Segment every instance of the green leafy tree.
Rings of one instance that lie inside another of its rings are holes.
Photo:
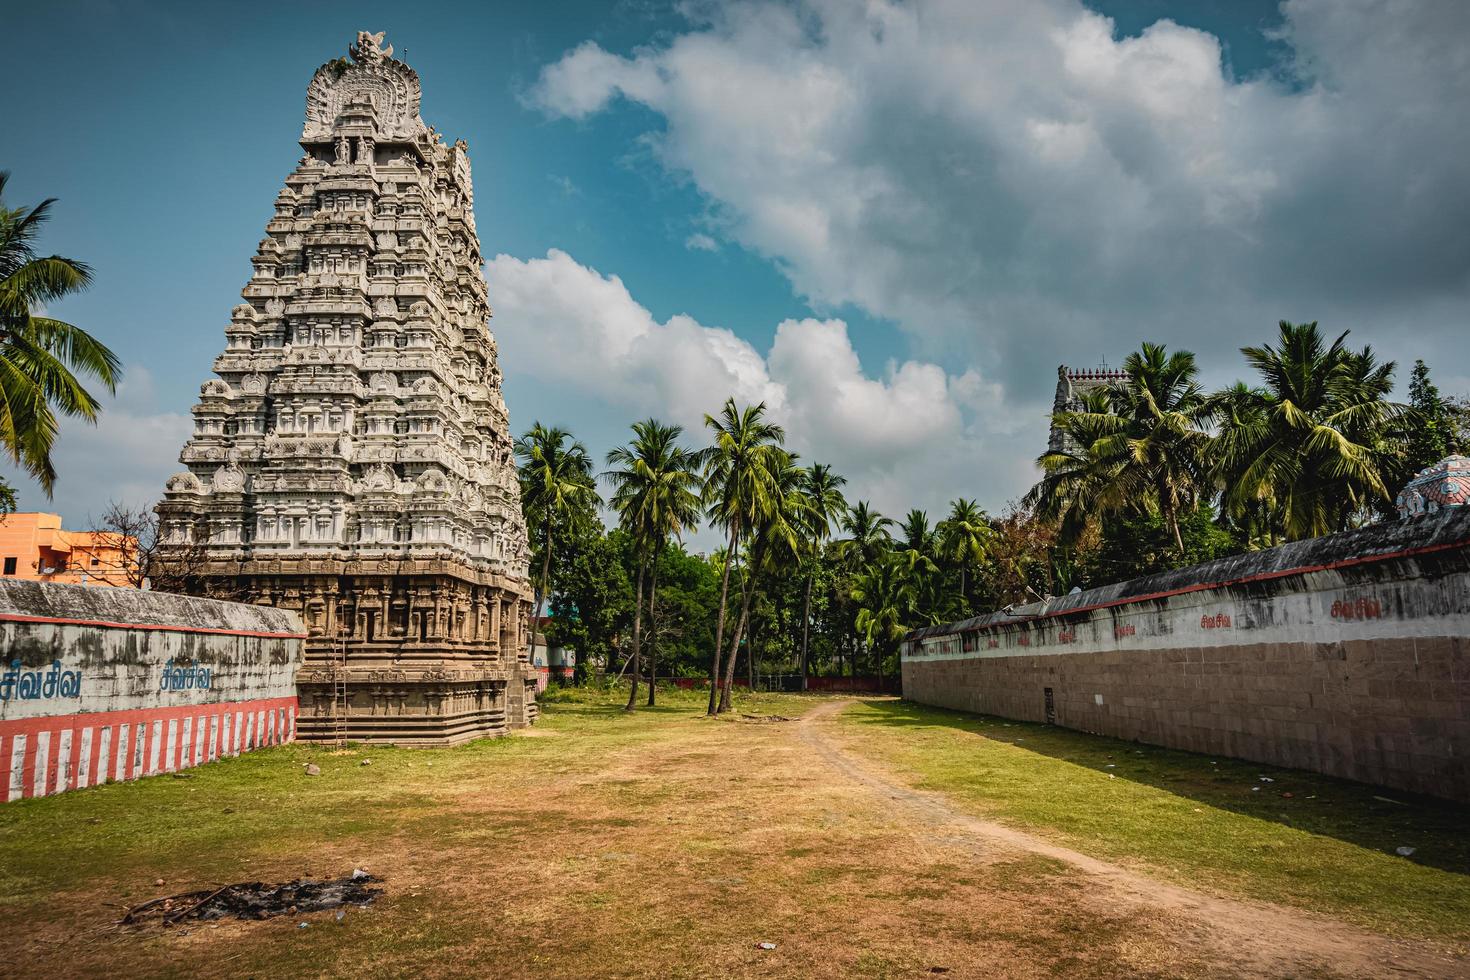
[[[938,530],[941,556],[959,570],[959,595],[964,609],[963,616],[974,613],[969,587],[969,577],[973,569],[981,566],[986,559],[989,547],[995,536],[984,511],[972,500],[958,498],[951,502],[950,514],[941,522]]]
[[[847,536],[837,542],[838,554],[855,569],[863,569],[874,563],[891,549],[893,521],[874,510],[867,501],[857,501],[842,518],[841,527]]]
[[[1082,560],[1081,576],[1087,585],[1102,585],[1162,572],[1227,556],[1244,550],[1244,542],[1218,523],[1212,507],[1202,504],[1181,517],[1180,530],[1184,545],[1182,553],[1177,549],[1172,533],[1157,514],[1131,515],[1109,518],[1103,522],[1096,547],[1090,550]]]
[[[880,678],[883,673],[883,665],[907,631],[914,615],[915,590],[898,555],[886,555],[865,569],[854,584],[852,595],[857,605],[856,627],[869,650],[875,654]]]
[[[1314,322],[1299,325],[1281,321],[1277,346],[1246,347],[1241,350],[1262,381],[1261,388],[1231,390],[1229,412],[1219,419],[1216,474],[1223,491],[1224,507],[1234,517],[1245,517],[1265,500],[1271,502],[1273,530],[1292,540],[1318,536],[1349,527],[1355,515],[1390,497],[1381,469],[1384,433],[1408,421],[1410,408],[1386,400],[1392,385],[1393,363],[1375,364],[1371,350],[1355,353],[1344,347],[1347,331],[1328,345]]]
[[[952,606],[945,599],[940,567],[936,561],[939,541],[936,532],[930,526],[926,512],[913,508],[899,526],[899,545],[896,556],[912,589],[916,619],[928,623],[945,622]]]
[[[575,682],[583,683],[592,664],[602,664],[606,670],[616,664],[619,639],[627,633],[634,609],[633,587],[625,566],[625,554],[632,550],[626,535],[620,529],[607,534],[597,518],[571,523],[559,537],[552,578],[558,585],[550,601],[551,619],[544,629],[548,645],[571,647],[577,651]]]
[[[679,541],[669,541],[659,564],[660,586],[651,603],[656,612],[650,613],[651,629],[660,661],[671,676],[695,676],[708,671],[708,651],[713,647],[719,585],[719,559],[689,553]]]
[[[1404,464],[1397,474],[1393,489],[1397,489],[1417,472],[1460,450],[1453,404],[1442,397],[1438,388],[1431,379],[1429,369],[1423,360],[1415,360],[1408,389],[1409,403],[1414,412],[1414,421],[1405,434],[1405,453]]]
[[[36,241],[56,199],[47,199],[32,208],[7,208],[0,202],[0,442],[14,461],[36,479],[49,498],[57,477],[51,456],[58,430],[57,412],[95,423],[101,404],[84,386],[77,374],[97,379],[111,394],[122,374],[117,355],[81,328],[42,314],[39,310],[85,288],[92,278],[88,266],[70,258],[36,255]],[[2,198],[10,174],[0,171],[0,194]]]
[[[868,501],[859,501],[851,506],[840,522],[844,537],[835,542],[835,552],[841,567],[837,582],[840,591],[837,605],[848,648],[848,662],[851,674],[857,674],[857,656],[862,640],[856,621],[858,610],[852,599],[855,582],[871,566],[890,553],[893,544],[891,532],[894,522],[873,509]]]
[[[653,570],[649,601],[651,619],[658,585],[658,562],[670,537],[676,537],[699,520],[700,494],[699,468],[702,456],[678,445],[683,427],[665,424],[651,418],[633,424],[634,437],[628,445],[613,449],[607,456],[609,466],[617,467],[604,474],[613,487],[611,504],[635,544],[637,567],[632,652],[632,682],[627,710],[635,708],[640,671],[642,611],[644,607],[644,579],[651,556]],[[649,705],[656,701],[656,660],[651,661]],[[652,656],[656,657],[656,632]]]
[[[718,711],[729,711],[737,655],[749,621],[751,605],[762,575],[782,574],[799,560],[803,527],[808,523],[802,491],[804,472],[797,464],[797,456],[777,447],[770,447],[763,455],[766,478],[762,494],[747,514],[748,548],[741,585],[741,610],[728,655]],[[753,661],[747,653],[753,679]]]
[[[538,421],[514,444],[515,453],[520,463],[519,471],[523,508],[528,524],[541,530],[540,552],[541,572],[533,624],[539,624],[543,608],[552,594],[552,561],[557,527],[567,528],[575,522],[589,520],[600,500],[596,490],[591,459],[584,446],[563,429],[544,426]]]
[[[738,557],[746,533],[770,507],[772,491],[771,456],[773,449],[784,442],[785,433],[781,427],[765,419],[765,403],[740,408],[731,397],[725,403],[718,416],[706,415],[704,420],[714,439],[705,457],[703,497],[708,520],[726,532],[727,546],[722,564],[719,610],[710,673],[709,715],[716,715],[719,705],[720,670],[727,614],[731,563]]]
[[[813,588],[821,555],[821,545],[831,534],[834,522],[846,511],[846,503],[841,490],[847,481],[826,464],[814,463],[803,474],[800,491],[805,500],[805,521],[802,529],[806,539],[806,570],[803,602],[800,668],[802,690],[806,690],[809,673],[809,649]]]

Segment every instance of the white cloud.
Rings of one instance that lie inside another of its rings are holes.
[[[718,251],[719,246],[715,239],[707,234],[697,232],[689,235],[684,242],[687,249],[712,252]]]
[[[496,312],[493,326],[508,369],[517,376],[593,397],[622,425],[648,413],[685,426],[694,442],[703,439],[703,415],[716,412],[730,395],[743,405],[764,400],[772,418],[788,429],[788,446],[805,458],[833,464],[849,478],[857,495],[872,496],[879,507],[897,511],[922,502],[937,507],[943,503],[938,486],[923,491],[927,472],[937,467],[957,478],[980,453],[981,445],[966,416],[984,402],[973,374],[953,379],[936,365],[914,361],[887,364],[879,376],[865,372],[842,320],[787,320],[778,325],[770,350],[764,354],[730,331],[680,314],[660,323],[629,292],[621,280],[582,265],[564,252],[552,249],[545,258],[526,260],[500,254],[487,265]]]
[[[1245,373],[1236,347],[1268,338],[1277,319],[1319,320],[1402,360],[1433,354],[1451,364],[1470,354],[1463,326],[1470,314],[1469,130],[1461,121],[1470,99],[1470,19],[1455,1],[1286,0],[1280,34],[1292,58],[1277,76],[1231,77],[1215,36],[1164,19],[1129,39],[1078,0],[933,0],[929,2],[799,0],[700,6],[708,20],[625,57],[587,41],[544,70],[531,96],[549,114],[581,119],[623,98],[656,112],[663,124],[645,137],[673,179],[693,181],[723,236],[772,259],[820,314],[850,303],[898,323],[924,358],[957,367],[945,385],[947,404],[1000,455],[973,467],[1003,495],[1029,484],[1057,363],[1117,362],[1143,338],[1196,350],[1212,383]],[[884,376],[885,398],[937,385],[917,366]],[[864,389],[818,386],[860,418]],[[779,340],[770,362],[788,364]],[[792,352],[792,371],[811,367]]]
[[[135,508],[151,507],[161,495],[166,477],[182,469],[177,456],[193,428],[190,415],[159,411],[153,378],[146,367],[136,364],[127,366],[115,397],[103,400],[103,410],[95,426],[73,419],[63,419],[52,457],[58,474],[54,497],[49,501],[37,486],[7,461],[0,468],[0,475],[18,489],[20,510],[61,513],[66,527],[82,528],[89,518],[101,518],[112,500]]]

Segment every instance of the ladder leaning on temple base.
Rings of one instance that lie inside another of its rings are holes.
[[[343,749],[346,743],[347,717],[349,698],[347,678],[346,631],[339,628],[335,645],[332,674],[333,678],[333,697],[332,743],[335,749]]]

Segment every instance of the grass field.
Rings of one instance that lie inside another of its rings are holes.
[[[624,715],[615,694],[581,693],[549,699],[533,732],[442,751],[358,747],[342,753],[296,746],[265,750],[191,771],[0,806],[0,924],[10,941],[3,974],[301,975],[696,976],[917,976],[941,969],[957,976],[1237,975],[1243,970],[1179,914],[1121,905],[1065,863],[1023,850],[975,845],[920,826],[897,803],[824,763],[801,732],[814,730],[900,783],[935,791],[950,804],[1193,887],[1285,903],[1464,952],[1470,897],[1465,811],[1414,801],[1381,804],[1366,787],[1050,730],[869,700],[809,723],[703,719],[700,694],[669,692],[658,710]],[[156,896],[235,881],[337,876],[360,866],[385,878],[385,895],[368,911],[138,930],[115,924],[125,907]],[[790,717],[837,708],[829,699],[762,694],[741,699],[741,713]],[[1409,861],[1390,853],[1400,843],[1419,848]]]
[[[1087,853],[1131,864],[1167,879],[1345,917],[1387,934],[1432,937],[1463,948],[1470,940],[1470,810],[1316,774],[1135,744],[1055,727],[970,715],[895,701],[874,701],[854,706],[841,716],[847,745],[892,767],[914,786],[942,792],[974,812],[1053,837]],[[1400,846],[1415,848],[1408,859],[1395,853]]]

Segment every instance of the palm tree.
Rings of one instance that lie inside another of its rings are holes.
[[[719,701],[720,668],[727,613],[731,562],[737,559],[745,533],[757,517],[768,509],[771,483],[769,457],[772,448],[784,442],[784,429],[765,420],[765,402],[742,409],[729,397],[718,416],[706,415],[704,422],[715,438],[705,457],[703,497],[708,520],[726,531],[728,542],[722,566],[720,604],[711,666],[708,714],[715,715]]]
[[[1070,540],[1092,520],[1108,514],[1155,510],[1173,536],[1180,554],[1184,549],[1179,523],[1180,512],[1192,507],[1206,484],[1205,454],[1211,438],[1203,429],[1212,409],[1196,380],[1195,356],[1186,350],[1168,354],[1164,346],[1146,342],[1124,360],[1124,378],[1084,401],[1081,411],[1056,413],[1054,421],[1076,446],[1045,454],[1038,461],[1045,474],[1027,497],[1045,518],[1060,518]]]
[[[904,573],[901,561],[897,556],[888,555],[868,566],[854,584],[852,595],[858,606],[856,626],[868,648],[877,653],[880,681],[883,662],[893,645],[906,634],[908,622],[913,615],[916,595],[913,584]]]
[[[807,573],[804,591],[801,650],[800,654],[802,691],[806,691],[809,672],[809,638],[813,581],[821,544],[831,533],[833,521],[846,511],[846,503],[840,491],[847,481],[825,464],[813,463],[805,472],[800,490],[805,500],[807,559]]]
[[[550,594],[554,528],[591,511],[601,501],[596,491],[591,459],[585,447],[566,431],[557,427],[548,428],[538,422],[515,442],[514,451],[520,462],[520,479],[523,505],[528,523],[542,527],[542,566],[532,630],[539,626],[543,607]]]
[[[937,552],[938,537],[930,526],[926,512],[913,508],[899,526],[900,536],[897,556],[906,579],[912,585],[916,612],[927,621],[944,622],[942,614],[943,605],[941,591],[934,587],[938,578],[939,568],[933,557]],[[926,600],[919,613],[921,599]]]
[[[634,541],[638,564],[633,640],[632,683],[627,711],[635,708],[640,671],[643,583],[651,555],[652,577],[648,603],[651,628],[649,706],[656,702],[656,625],[653,621],[657,594],[659,558],[670,536],[680,536],[685,528],[698,521],[700,499],[698,494],[700,454],[680,447],[677,442],[683,431],[681,426],[664,424],[652,418],[632,424],[634,437],[628,446],[617,447],[607,454],[608,465],[620,467],[604,474],[614,488],[611,504]]]
[[[1395,364],[1378,365],[1370,349],[1354,353],[1344,347],[1347,331],[1327,345],[1316,323],[1296,324],[1280,321],[1278,346],[1244,347],[1242,352],[1261,377],[1262,388],[1235,390],[1220,398],[1217,477],[1224,489],[1224,506],[1235,517],[1266,499],[1274,504],[1273,523],[1289,540],[1318,536],[1348,527],[1354,513],[1389,495],[1380,471],[1382,432],[1411,418],[1408,407],[1387,401]]]
[[[765,492],[748,516],[747,535],[749,543],[741,589],[741,611],[733,636],[726,665],[725,678],[717,710],[721,712],[729,710],[737,656],[749,619],[750,607],[760,573],[778,572],[784,564],[798,559],[801,547],[801,530],[809,520],[802,490],[804,472],[798,465],[795,455],[773,446],[764,454],[767,477]],[[753,656],[753,649],[746,656]]]
[[[851,576],[858,576],[891,550],[892,540],[889,528],[893,526],[893,521],[874,510],[867,501],[858,501],[842,518],[841,525],[846,537],[835,542],[834,550],[845,571]],[[843,621],[849,645],[848,660],[851,675],[856,675],[856,668],[859,629],[856,624],[856,609],[844,604]],[[850,597],[851,588],[841,590]]]
[[[117,355],[82,329],[62,321],[42,315],[36,311],[88,286],[92,274],[84,263],[58,256],[37,257],[35,242],[55,200],[47,199],[30,209],[0,207],[0,441],[11,458],[36,480],[50,498],[57,476],[50,454],[59,428],[55,411],[95,423],[101,404],[84,387],[74,371],[95,378],[112,394],[122,374]],[[10,174],[0,171],[0,198]]]
[[[960,573],[960,595],[967,615],[971,610],[972,605],[968,589],[968,571],[973,566],[977,566],[985,560],[991,541],[996,537],[986,514],[975,501],[957,497],[951,504],[951,512],[939,525],[940,548],[942,556],[958,566]]]
[[[873,510],[867,501],[860,501],[850,507],[841,520],[841,526],[848,536],[837,542],[837,549],[840,556],[854,568],[861,569],[873,564],[879,556],[887,552],[892,542],[891,535],[888,529],[893,526],[893,521]]]

